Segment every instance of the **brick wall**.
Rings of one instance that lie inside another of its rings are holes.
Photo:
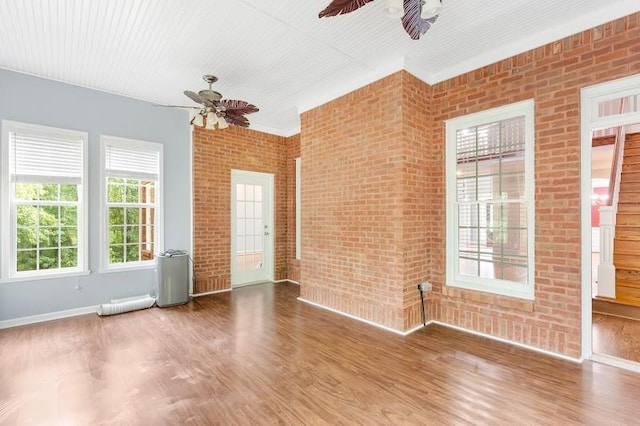
[[[303,261],[301,267],[301,297],[308,300],[396,329],[403,328],[403,186],[402,178],[404,153],[402,112],[403,104],[403,73],[397,73],[301,115],[302,199],[302,239]]]
[[[299,283],[300,281],[300,260],[296,259],[296,190],[295,159],[300,156],[300,134],[286,138],[286,161],[287,181],[286,185],[287,197],[287,241],[286,246],[287,274],[286,278]]]
[[[194,240],[195,282],[194,293],[201,293],[230,288],[230,241],[231,169],[237,169],[274,174],[275,188],[274,224],[275,230],[275,260],[274,271],[276,280],[286,278],[287,206],[287,189],[286,140],[282,137],[231,126],[227,129],[212,131],[197,127],[194,128],[193,142]]]
[[[430,214],[428,222],[429,236],[433,247],[429,260],[431,277],[438,293],[442,293],[435,317],[444,322],[575,357],[580,355],[581,266],[580,261],[580,88],[640,72],[640,13],[630,16],[546,45],[433,86],[432,112],[434,121],[433,136],[428,153]],[[535,99],[535,179],[536,219],[535,242],[535,301],[531,303],[443,286],[445,269],[444,120],[529,98]]]
[[[428,213],[429,207],[425,191],[428,181],[426,153],[431,135],[432,125],[430,99],[432,89],[410,74],[400,72],[302,115],[301,147],[303,162],[303,201],[302,242],[304,261],[302,267],[302,298],[399,330],[406,330],[422,322],[421,305],[417,285],[428,278],[429,266]],[[428,300],[430,319],[435,312],[434,301]]]

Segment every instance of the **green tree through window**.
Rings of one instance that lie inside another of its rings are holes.
[[[155,182],[136,179],[129,179],[110,177],[107,180],[107,207],[108,211],[109,259],[109,264],[118,264],[143,261],[153,259],[154,245]]]
[[[15,192],[16,216],[16,271],[20,272],[64,268],[73,268],[78,266],[78,185],[64,184],[15,183],[14,187]]]

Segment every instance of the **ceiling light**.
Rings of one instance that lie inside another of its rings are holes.
[[[422,0],[421,18],[426,19],[432,18],[440,14],[442,9],[442,5],[441,0]]]
[[[384,13],[389,17],[395,19],[400,18],[402,26],[411,39],[418,40],[434,25],[442,9],[442,5],[441,0],[386,0],[386,4],[384,8]],[[350,13],[372,2],[372,0],[332,0],[330,4],[318,14],[319,18],[336,16]]]
[[[204,119],[206,118],[206,129],[212,130],[216,129],[225,129],[231,125],[243,127],[250,127],[249,120],[244,116],[260,111],[257,107],[243,100],[222,99],[222,95],[219,92],[212,90],[212,84],[219,80],[215,75],[207,74],[201,78],[209,85],[209,89],[204,89],[197,92],[185,90],[184,94],[193,101],[201,105],[197,107],[181,107],[184,108],[192,108],[198,111],[191,120],[190,124],[202,127],[205,125]],[[232,119],[228,122],[223,117],[225,114]]]
[[[404,0],[387,0],[386,6],[384,10],[385,14],[390,18],[401,18],[404,14]]]
[[[204,125],[203,115],[199,112],[195,114],[195,115],[191,122],[193,125],[201,127]]]
[[[215,130],[216,126],[217,123],[218,125],[218,117],[216,113],[211,111],[207,114],[206,121],[206,129],[213,130]]]

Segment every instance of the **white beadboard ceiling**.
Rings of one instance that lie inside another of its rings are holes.
[[[299,113],[404,68],[428,83],[435,83],[571,34],[640,10],[640,1],[636,0],[443,0],[443,11],[433,28],[418,41],[411,40],[404,31],[399,20],[388,19],[383,12],[386,0],[377,0],[352,13],[336,17],[318,19],[318,14],[330,0],[94,0],[0,0],[0,67],[161,104],[195,105],[181,93],[186,89],[197,91],[206,87],[200,76],[209,72],[220,78],[214,86],[225,98],[246,100],[258,106],[261,111],[249,116],[253,128],[281,135],[295,134],[299,127]]]

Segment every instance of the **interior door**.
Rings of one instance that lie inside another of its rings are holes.
[[[232,170],[231,177],[231,267],[231,283],[233,287],[274,280],[274,260],[273,215],[273,192],[274,179],[272,174],[254,172],[238,170]]]

